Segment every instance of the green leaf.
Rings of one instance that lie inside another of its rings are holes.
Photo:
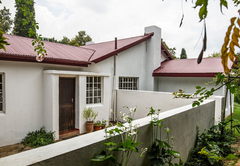
[[[200,21],[206,18],[208,12],[207,11],[207,7],[206,6],[202,6],[199,11],[199,15]]]
[[[222,10],[222,6],[225,6],[228,10],[228,2],[225,0],[220,0],[220,9],[223,14]]]
[[[197,0],[195,3],[194,9],[195,8],[198,6],[202,6],[203,5],[205,0]]]
[[[27,11],[24,11],[23,15],[26,16],[27,15]]]
[[[196,89],[201,89],[201,86],[196,86]]]
[[[112,142],[107,142],[109,143],[105,143],[105,145],[109,146],[118,145],[116,143]]]
[[[225,158],[229,160],[233,160],[237,157],[233,154],[230,154]]]
[[[27,20],[23,18],[22,21],[22,25],[23,25],[27,24]]]

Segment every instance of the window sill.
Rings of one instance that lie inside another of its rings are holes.
[[[0,112],[0,118],[1,116],[5,116],[7,115],[3,112]]]
[[[104,105],[100,103],[96,103],[98,104],[86,104],[87,109],[89,107],[95,108],[93,107],[102,107]]]

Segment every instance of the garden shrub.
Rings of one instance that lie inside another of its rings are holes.
[[[235,143],[236,140],[234,136],[232,135],[230,130],[225,129],[226,125],[231,121],[227,121],[225,122],[221,122],[217,125],[212,126],[212,127],[201,134],[197,137],[197,143],[195,148],[191,150],[188,161],[185,164],[185,166],[194,166],[198,165],[205,166],[213,165],[214,166],[223,166],[223,163],[224,164],[222,160],[229,154],[233,152],[233,147],[232,149],[231,144]],[[221,132],[221,128],[223,127],[224,129],[222,134]]]
[[[25,146],[36,147],[38,147],[46,145],[53,143],[54,143],[54,132],[48,131],[50,132],[46,132],[45,128],[44,126],[40,128],[40,130],[33,131],[28,133],[26,137],[24,139],[23,138],[21,143]]]

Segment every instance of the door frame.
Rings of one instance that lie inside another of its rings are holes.
[[[74,98],[73,102],[74,104],[73,103],[74,116],[74,120],[73,118],[74,122],[74,128],[76,128],[76,116],[77,118],[76,109],[76,89],[77,91],[76,85],[77,85],[76,81],[76,77],[69,77],[63,76],[59,76],[58,93],[58,131],[60,134],[60,120],[59,122],[60,115],[60,111],[59,113],[60,109],[60,95],[59,97],[60,93],[59,94],[60,90],[60,79],[70,79],[74,80],[73,93]],[[66,130],[65,132],[67,132]]]

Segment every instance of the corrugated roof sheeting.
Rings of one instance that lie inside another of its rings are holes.
[[[218,72],[224,73],[222,72],[224,72],[220,57],[215,57],[213,58],[203,58],[202,62],[199,64],[197,64],[197,59],[183,59],[166,61],[162,63],[160,67],[156,69],[153,73],[153,76],[163,76],[170,77],[168,76],[175,77],[215,77]],[[232,64],[233,63],[229,62],[229,66],[231,69]]]
[[[79,47],[56,43],[45,41],[43,41],[48,54],[46,57],[48,59],[60,59],[68,61],[82,61],[86,63],[91,55],[93,54],[94,50],[87,49]],[[38,55],[37,54],[34,50],[34,46],[32,46],[32,39],[30,38],[16,36],[10,35],[3,35],[7,38],[7,40],[10,45],[6,45],[6,52],[2,49],[1,48],[0,53],[5,54],[7,55],[5,56],[11,55],[28,56],[35,57]]]
[[[115,41],[104,42],[102,43],[92,44],[84,46],[81,47],[86,48],[92,49],[96,51],[91,58],[90,61],[96,63],[101,61],[111,56],[123,51],[132,47],[140,43],[149,39],[150,39],[153,34],[151,34],[153,33],[142,36],[134,37],[130,38],[117,40],[117,49],[115,49]]]
[[[151,38],[154,33],[148,34],[142,36],[134,37],[125,39],[117,40],[117,49],[115,49],[115,41],[112,41],[94,44],[79,47],[73,46],[57,43],[52,42],[44,41],[44,46],[46,49],[48,54],[43,61],[43,63],[47,61],[50,63],[51,61],[55,61],[55,63],[59,62],[63,63],[63,61],[67,62],[67,65],[71,64],[75,61],[81,62],[86,64],[92,62],[97,63],[113,55],[115,55],[138,44]],[[19,55],[20,61],[25,61],[22,59],[31,58],[31,62],[38,54],[34,51],[34,46],[32,46],[32,39],[30,38],[23,37],[11,35],[3,35],[9,40],[7,40],[10,45],[6,46],[6,53],[2,48],[0,51],[1,58],[0,59],[4,60],[8,60],[11,58],[17,61]]]

